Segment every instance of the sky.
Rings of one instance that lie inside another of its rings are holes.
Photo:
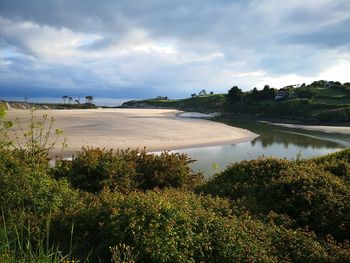
[[[350,82],[350,0],[230,0],[119,0],[0,0],[0,97],[50,97],[60,98],[64,95],[79,97],[88,95],[106,98],[149,98],[160,95],[175,98],[187,97],[204,89],[216,93],[226,93],[234,84],[246,91],[256,87],[260,89],[266,84],[278,88],[288,85],[306,83],[319,79]]]

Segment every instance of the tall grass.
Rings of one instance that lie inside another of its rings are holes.
[[[0,263],[61,263],[78,262],[70,259],[70,255],[65,255],[59,250],[58,246],[50,245],[49,229],[50,227],[50,219],[47,220],[47,224],[46,235],[43,237],[33,235],[32,230],[29,226],[7,226],[4,214],[2,214],[2,219],[3,223],[0,227]]]

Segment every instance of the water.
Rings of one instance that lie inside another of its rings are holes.
[[[197,171],[202,171],[208,177],[226,168],[230,163],[245,160],[250,160],[255,159],[261,156],[293,159],[300,158],[310,158],[334,152],[350,146],[350,136],[348,135],[324,133],[324,132],[309,131],[301,129],[281,127],[265,123],[253,122],[244,121],[246,122],[235,122],[234,126],[247,129],[260,135],[260,136],[252,141],[229,145],[196,148],[177,150],[176,152],[186,153],[193,159],[198,160],[192,164],[192,168]]]

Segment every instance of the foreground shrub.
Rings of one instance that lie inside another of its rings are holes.
[[[65,174],[74,187],[90,192],[100,192],[105,187],[126,193],[133,189],[137,188],[139,184],[139,180],[137,179],[136,166],[137,151],[126,150],[126,151],[119,150],[115,152],[112,150],[108,151],[97,148],[83,148],[73,159],[71,163],[70,170],[66,171],[69,174]]]
[[[74,187],[90,192],[95,193],[102,191],[103,188],[124,193],[128,193],[135,190],[148,190],[148,189],[169,187],[190,189],[193,188],[202,182],[203,178],[201,174],[193,172],[189,165],[193,161],[185,154],[164,152],[159,155],[147,153],[145,151],[131,150],[119,150],[115,151],[96,148],[84,148],[70,161],[59,161],[54,171],[56,178],[66,178],[71,182]]]
[[[291,161],[272,159],[269,158],[250,161],[245,161],[231,165],[227,169],[205,185],[201,190],[207,193],[224,197],[228,197],[233,201],[233,205],[241,206],[262,218],[267,216],[271,210],[279,214],[277,221],[284,225],[299,227],[308,227],[319,235],[324,237],[329,233],[338,240],[350,239],[350,189],[348,183],[341,178],[348,177],[347,170],[343,171],[342,177],[337,176],[329,172],[330,166],[326,169],[321,165],[312,160],[310,161]],[[334,163],[344,163],[344,159],[335,159]],[[336,156],[343,156],[345,153],[340,153]]]
[[[350,239],[350,190],[347,184],[342,180],[326,171],[320,170],[319,167],[311,163],[307,166],[301,167],[298,165],[293,166],[286,170],[280,180],[272,184],[267,190],[270,194],[272,202],[264,205],[271,207],[274,211],[287,214],[295,220],[299,226],[308,227],[313,230],[318,234],[322,236],[330,234],[338,240]]]
[[[229,197],[230,199],[234,199],[251,196],[253,194],[258,198],[264,199],[265,193],[263,185],[268,185],[272,180],[276,180],[281,176],[281,172],[287,169],[290,164],[290,161],[283,159],[262,158],[260,159],[249,161],[244,161],[237,163],[235,163],[230,166],[221,173],[218,174],[200,189],[207,193],[224,197]]]
[[[90,261],[99,259],[107,262],[111,256],[109,248],[124,243],[132,253],[129,257],[136,258],[140,262],[282,262],[323,262],[332,261],[331,258],[339,258],[344,261],[350,261],[350,257],[346,250],[336,245],[337,252],[327,244],[320,244],[312,234],[282,228],[277,226],[265,224],[248,216],[236,217],[230,207],[230,201],[223,199],[196,195],[192,193],[173,190],[143,192],[133,192],[127,196],[114,192],[103,192],[97,197],[90,196],[86,200],[84,206],[67,213],[55,222],[54,231],[59,231],[61,237],[67,237],[73,223],[75,234],[74,241],[75,251],[80,253],[82,260],[88,253]],[[70,240],[60,240],[60,243],[68,244]]]
[[[163,152],[159,155],[147,153],[143,150],[138,157],[137,162],[137,172],[142,175],[140,184],[140,188],[144,190],[158,188],[163,188],[168,187],[192,189],[203,182],[203,178],[202,174],[193,172],[189,165],[190,163],[194,162],[186,154],[176,153],[171,153],[167,151]]]
[[[346,149],[339,152],[316,158],[313,160],[320,168],[330,172],[331,173],[343,179],[348,182],[350,182],[350,149]]]
[[[58,212],[60,208],[69,207],[79,195],[72,190],[66,180],[62,180],[56,181],[47,174],[47,170],[42,166],[33,166],[31,162],[27,163],[23,156],[23,151],[0,150],[0,208],[3,212],[9,224],[17,224],[22,223],[28,219],[32,225],[37,225],[45,221],[45,217],[52,213]]]

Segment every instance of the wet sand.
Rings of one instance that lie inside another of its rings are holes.
[[[177,149],[216,145],[233,144],[239,142],[253,140],[257,135],[247,130],[233,127],[224,124],[202,119],[185,118],[181,118],[176,115],[182,112],[176,110],[164,109],[92,109],[87,110],[39,110],[34,113],[39,117],[45,114],[55,119],[54,128],[63,129],[69,148],[64,150],[64,156],[68,156],[86,146],[97,147],[109,149],[145,148],[149,151],[173,150]],[[30,115],[29,111],[21,110],[8,110],[8,118],[14,120],[17,116],[23,123],[28,123]],[[54,151],[60,151],[57,147]]]

